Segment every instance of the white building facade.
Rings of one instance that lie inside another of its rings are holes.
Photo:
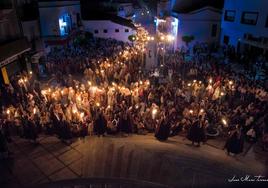
[[[222,22],[221,26],[222,28],[221,39],[221,43],[224,44],[233,45],[237,51],[242,51],[246,48],[257,48],[263,51],[264,53],[268,51],[268,13],[267,9],[268,5],[268,0],[225,0],[224,8],[222,18]]]
[[[65,36],[69,34],[72,29],[77,27],[79,25],[79,21],[81,16],[80,1],[74,0],[68,0],[64,1],[53,1],[49,2],[45,1],[43,2],[39,2],[39,13],[40,17],[41,35],[44,37],[57,36],[57,37],[61,36]]]
[[[92,33],[94,37],[103,38],[110,38],[126,42],[130,42],[128,38],[131,35],[135,35],[136,33],[136,31],[134,27],[127,26],[123,24],[116,23],[111,20],[83,20],[83,26],[85,31]]]
[[[222,11],[218,9],[211,7],[207,6],[200,9],[185,13],[173,13],[174,17],[178,18],[178,26],[177,43],[178,47],[186,46],[185,42],[182,41],[183,36],[193,36],[194,40],[188,45],[190,46],[197,42],[202,43],[215,43],[219,42],[221,26],[221,19]]]

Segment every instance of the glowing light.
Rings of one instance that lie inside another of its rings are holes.
[[[196,80],[193,80],[194,83],[196,83]]]
[[[232,85],[233,83],[233,81],[229,81],[229,85]]]
[[[175,39],[174,36],[171,35],[167,35],[167,39],[169,42],[174,40]]]
[[[209,80],[210,85],[211,84],[213,80],[212,79],[211,77]]]
[[[225,125],[227,125],[227,120],[223,118],[222,119],[222,123]]]
[[[166,37],[162,36],[159,38],[163,41],[165,38]]]
[[[33,111],[34,114],[36,114],[36,108],[34,108]]]
[[[200,113],[203,113],[204,111],[204,109],[200,109]]]
[[[152,118],[154,119],[157,113],[157,109],[155,107],[152,111]]]
[[[8,108],[6,112],[8,114],[10,114],[10,110]]]
[[[46,95],[46,90],[42,90],[41,93],[42,95]]]
[[[98,103],[97,101],[96,106],[99,107],[100,105],[99,101]]]
[[[61,36],[67,34],[65,30],[66,26],[67,26],[67,22],[64,22],[62,17],[61,19],[60,17],[59,22],[60,34]]]
[[[224,92],[221,92],[220,95],[223,96],[225,95]]]
[[[186,84],[190,87],[191,85],[191,83]]]
[[[28,72],[32,75],[32,71]]]
[[[189,110],[189,113],[192,114],[193,114],[193,110]]]
[[[88,85],[91,86],[92,85],[91,81],[88,81]]]

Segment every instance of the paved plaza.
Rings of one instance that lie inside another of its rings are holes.
[[[0,178],[1,188],[22,187],[35,186],[43,183],[65,179],[95,177],[118,177],[144,180],[163,184],[176,187],[179,185],[198,186],[205,186],[213,184],[224,184],[228,185],[227,179],[235,175],[243,175],[247,174],[258,175],[264,175],[267,171],[267,154],[265,155],[257,145],[252,145],[242,154],[235,157],[229,156],[221,149],[215,146],[215,141],[210,141],[199,148],[193,146],[181,136],[177,136],[170,138],[165,142],[160,142],[151,135],[144,136],[132,135],[128,137],[114,137],[108,136],[99,138],[95,136],[87,137],[83,139],[74,140],[72,144],[68,146],[60,141],[55,137],[42,135],[39,139],[40,143],[37,147],[23,139],[17,138],[9,145],[10,149],[14,154],[13,159],[1,161],[0,172]]]

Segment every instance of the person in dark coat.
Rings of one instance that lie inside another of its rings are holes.
[[[106,127],[107,123],[105,118],[101,111],[100,110],[97,114],[97,115],[94,125],[95,129],[94,127],[95,133],[99,136],[101,136],[102,135],[103,137],[106,131]]]
[[[37,139],[38,135],[36,126],[34,122],[33,118],[29,117],[27,122],[26,135],[26,139],[30,139],[28,140],[35,142],[33,143],[37,144]]]
[[[2,129],[2,126],[0,129],[0,154],[3,154],[9,151],[8,150],[7,140]]]
[[[61,114],[59,124],[59,138],[64,142],[68,144],[69,144],[70,140],[72,137],[72,135],[69,123],[65,120],[63,118]]]
[[[192,140],[192,144],[193,146],[196,142],[198,147],[200,146],[200,142],[204,142],[205,137],[204,133],[205,134],[204,128],[201,123],[201,117],[199,117],[199,120],[194,121],[194,122],[191,126],[188,133],[187,137],[191,142]]]
[[[160,121],[160,123],[157,128],[155,134],[155,136],[158,140],[163,141],[167,140],[170,132],[170,120],[168,118],[166,119],[163,117]]]
[[[130,134],[132,131],[131,120],[129,114],[127,112],[123,112],[122,117],[120,123],[121,130],[123,133]]]
[[[244,142],[243,137],[241,133],[241,131],[238,125],[233,131],[232,129],[229,133],[229,136],[225,144],[224,149],[227,149],[227,154],[229,155],[231,153],[235,154],[239,154],[239,153],[243,152],[243,146]]]

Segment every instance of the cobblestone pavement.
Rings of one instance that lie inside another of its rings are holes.
[[[142,136],[136,135],[132,135],[128,137],[114,137],[108,136],[99,138],[95,136],[74,140],[71,145],[67,145],[61,142],[55,137],[42,135],[39,139],[40,144],[36,146],[26,140],[19,138],[14,138],[9,147],[13,153],[13,159],[6,160],[2,160],[0,164],[0,188],[26,187],[57,180],[85,177],[120,177],[145,180],[165,184],[171,186],[203,186],[228,184],[226,180],[234,175],[244,175],[248,174],[257,175],[264,175],[267,170],[267,153],[262,152],[257,145],[250,146],[243,154],[235,157],[227,155],[220,147],[216,147],[214,143],[210,141],[199,148],[191,146],[189,141],[180,136],[171,137],[167,142],[159,142],[151,135]]]

